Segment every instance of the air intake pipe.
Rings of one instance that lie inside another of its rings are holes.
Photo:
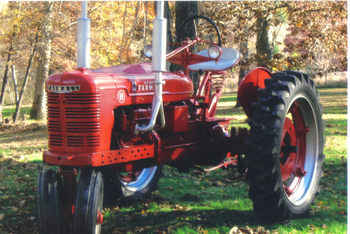
[[[78,49],[77,56],[77,67],[80,68],[89,68],[90,66],[90,20],[87,16],[87,1],[82,1],[81,6],[81,18],[78,19],[77,32],[77,51]]]
[[[147,125],[136,125],[135,130],[136,134],[140,132],[145,132],[153,130],[156,123],[158,115],[160,119],[160,126],[163,127],[165,126],[165,120],[163,104],[162,93],[163,85],[162,72],[166,71],[166,44],[167,40],[166,36],[167,26],[167,21],[164,17],[164,1],[156,1],[157,7],[157,15],[153,22],[154,28],[153,27],[152,44],[152,69],[155,76],[154,93],[152,104],[152,113],[150,121]]]

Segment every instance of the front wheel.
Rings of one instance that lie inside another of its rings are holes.
[[[78,234],[101,234],[101,227],[103,220],[102,210],[103,208],[103,196],[104,186],[102,173],[90,168],[81,169],[79,181],[78,183],[73,224],[73,233]]]
[[[58,174],[55,170],[43,167],[39,174],[38,181],[38,206],[40,225],[40,234],[59,234],[63,233],[63,225],[62,204],[60,196],[60,184],[61,186],[60,178]]]
[[[250,194],[256,215],[264,222],[274,222],[284,220],[290,217],[306,213],[310,207],[318,190],[321,173],[321,166],[324,158],[323,151],[324,142],[323,133],[323,126],[321,116],[321,110],[316,89],[312,81],[304,74],[296,72],[281,72],[272,75],[271,79],[265,80],[266,88],[258,91],[258,100],[253,106],[253,112],[250,122],[251,129],[250,138],[251,147],[248,153],[248,179],[250,187]]]

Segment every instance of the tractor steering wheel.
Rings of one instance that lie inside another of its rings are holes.
[[[194,26],[194,36],[190,37],[192,40],[198,37],[203,40],[208,41],[219,46],[221,46],[222,41],[221,40],[221,36],[218,29],[217,25],[209,18],[205,16],[199,15],[193,15],[185,20],[181,26],[180,28],[186,31],[187,31],[192,29],[188,28],[190,26],[189,22],[193,22]],[[216,41],[213,41],[213,35],[214,37],[216,33]],[[186,38],[179,38],[183,40]]]

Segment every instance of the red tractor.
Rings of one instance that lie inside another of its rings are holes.
[[[318,191],[323,155],[323,127],[317,91],[312,80],[306,74],[289,71],[273,73],[264,68],[257,68],[248,73],[239,86],[238,99],[248,117],[249,129],[230,127],[230,119],[215,118],[216,107],[223,89],[222,83],[226,71],[238,63],[239,53],[233,49],[221,47],[221,39],[216,26],[210,19],[200,16],[192,17],[207,20],[217,34],[216,42],[198,37],[186,40],[175,50],[166,55],[166,24],[162,14],[163,2],[158,2],[153,35],[152,64],[146,63],[118,66],[93,70],[88,69],[88,54],[78,54],[78,70],[50,76],[46,84],[47,97],[49,149],[43,153],[44,166],[40,173],[38,181],[38,205],[41,233],[100,233],[103,220],[102,210],[104,205],[118,198],[142,198],[154,189],[161,174],[162,164],[168,164],[184,171],[196,165],[209,166],[213,169],[228,165],[237,166],[246,176],[250,187],[249,196],[253,202],[254,212],[263,222],[275,222],[306,213]],[[88,50],[88,21],[84,16],[81,20],[80,38],[86,42],[80,45],[79,50]],[[199,72],[201,76],[199,87],[195,93],[190,76],[190,72]],[[181,66],[184,70],[175,72],[166,72],[166,61]],[[198,44],[206,45],[207,49],[195,52]],[[144,53],[151,54],[150,47]]]

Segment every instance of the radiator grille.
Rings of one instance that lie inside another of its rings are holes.
[[[87,139],[87,144],[91,146],[98,146],[99,144],[99,137],[97,136],[88,136]]]
[[[53,120],[49,118],[48,123],[48,128],[49,132],[61,132],[62,129],[61,126],[60,122],[56,120]]]
[[[77,94],[65,94],[65,104],[72,105],[70,104],[86,105],[97,104],[100,102],[99,95],[97,94],[90,94],[84,93],[81,93]]]
[[[97,94],[82,93],[76,94],[64,94],[48,93],[48,128],[50,136],[49,141],[49,146],[88,147],[98,147],[100,143],[100,139],[98,134],[100,130],[100,108],[99,110],[100,96]]]
[[[99,123],[93,122],[67,122],[66,126],[67,132],[74,133],[94,133],[99,131],[100,127]]]
[[[79,108],[81,107],[72,108],[69,107],[65,108],[65,114],[67,119],[82,119],[80,118],[87,119],[95,119],[99,118],[99,110],[97,107]]]
[[[59,94],[53,93],[48,93],[48,100],[47,98],[48,104],[59,104]]]
[[[67,143],[69,147],[79,147],[84,145],[84,137],[82,136],[68,136],[67,139]]]
[[[58,106],[48,106],[48,115],[49,119],[52,118],[57,118],[57,120],[60,116],[59,110]]]
[[[62,146],[63,144],[63,136],[61,135],[50,134],[49,137],[49,139],[50,145],[57,146]]]

